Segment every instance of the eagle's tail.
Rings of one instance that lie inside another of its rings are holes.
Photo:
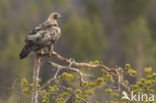
[[[19,56],[20,58],[21,59],[22,59],[29,55],[33,49],[34,48],[27,46],[29,45],[25,45],[21,52]]]

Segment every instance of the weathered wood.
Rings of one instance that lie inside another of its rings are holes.
[[[33,69],[33,81],[34,89],[32,95],[32,103],[37,103],[38,101],[38,93],[37,88],[39,76],[40,65],[40,61],[41,57],[37,56],[35,57],[35,61]]]

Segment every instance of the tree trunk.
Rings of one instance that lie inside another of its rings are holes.
[[[40,58],[41,57],[37,56],[35,57],[35,61],[33,69],[33,83],[34,89],[32,95],[32,103],[37,103],[38,101],[38,93],[37,88],[39,76],[40,64]]]

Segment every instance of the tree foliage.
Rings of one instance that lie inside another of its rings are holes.
[[[125,90],[125,88],[118,87],[115,82],[116,82],[116,78],[106,71],[102,69],[100,69],[101,71],[101,75],[95,79],[90,81],[87,80],[82,82],[83,83],[79,85],[81,86],[76,86],[70,85],[74,78],[78,78],[72,73],[64,72],[57,76],[56,81],[51,82],[47,88],[41,88],[42,85],[38,84],[37,87],[37,91],[39,92],[39,96],[41,99],[42,100],[38,100],[42,103],[49,103],[53,101],[55,103],[88,103],[88,99],[95,95],[94,94],[95,90],[99,89],[103,91],[103,95],[108,98],[104,98],[106,103],[111,103],[130,102],[127,100],[122,99],[122,92],[127,92],[128,95],[131,95],[131,92],[134,92],[134,94],[138,94],[136,93],[143,94],[152,94],[156,96],[156,91],[154,90],[154,86],[156,86],[156,73],[154,72],[152,72],[152,68],[150,67],[148,67],[144,68],[144,76],[133,84],[126,80],[126,76],[131,76],[131,78],[136,78],[134,77],[138,74],[137,73],[134,69],[132,69],[130,64],[126,64],[125,67],[120,70],[122,80],[123,80],[125,84],[131,88],[130,92]],[[32,92],[36,89],[35,88],[32,83],[29,83],[24,77],[21,82],[22,92],[23,90],[24,95],[31,97]],[[140,100],[144,103],[147,103],[146,98],[142,99],[144,100]],[[90,100],[89,102],[94,103],[98,103],[98,100],[94,100],[91,102]],[[92,62],[93,65],[96,62]],[[77,82],[79,82],[78,79]]]

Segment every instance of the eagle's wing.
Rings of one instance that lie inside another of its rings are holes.
[[[31,45],[42,46],[50,44],[50,42],[54,43],[60,36],[61,32],[59,27],[57,25],[46,23],[42,23],[44,24],[41,24],[35,28],[29,33],[25,39],[26,44]]]
[[[61,32],[59,27],[56,25],[51,24],[44,22],[46,23],[41,24],[35,28],[26,36],[25,41],[26,44],[22,51],[20,55],[21,59],[23,57],[22,55],[23,53],[24,57],[28,55],[31,51],[36,51],[48,46],[55,42],[56,42],[56,41],[60,36]]]
[[[41,30],[45,30],[53,26],[55,26],[55,25],[48,23],[50,22],[46,22],[42,24],[41,24],[36,27],[31,31],[30,31],[28,35],[33,35],[37,33],[37,32]]]

